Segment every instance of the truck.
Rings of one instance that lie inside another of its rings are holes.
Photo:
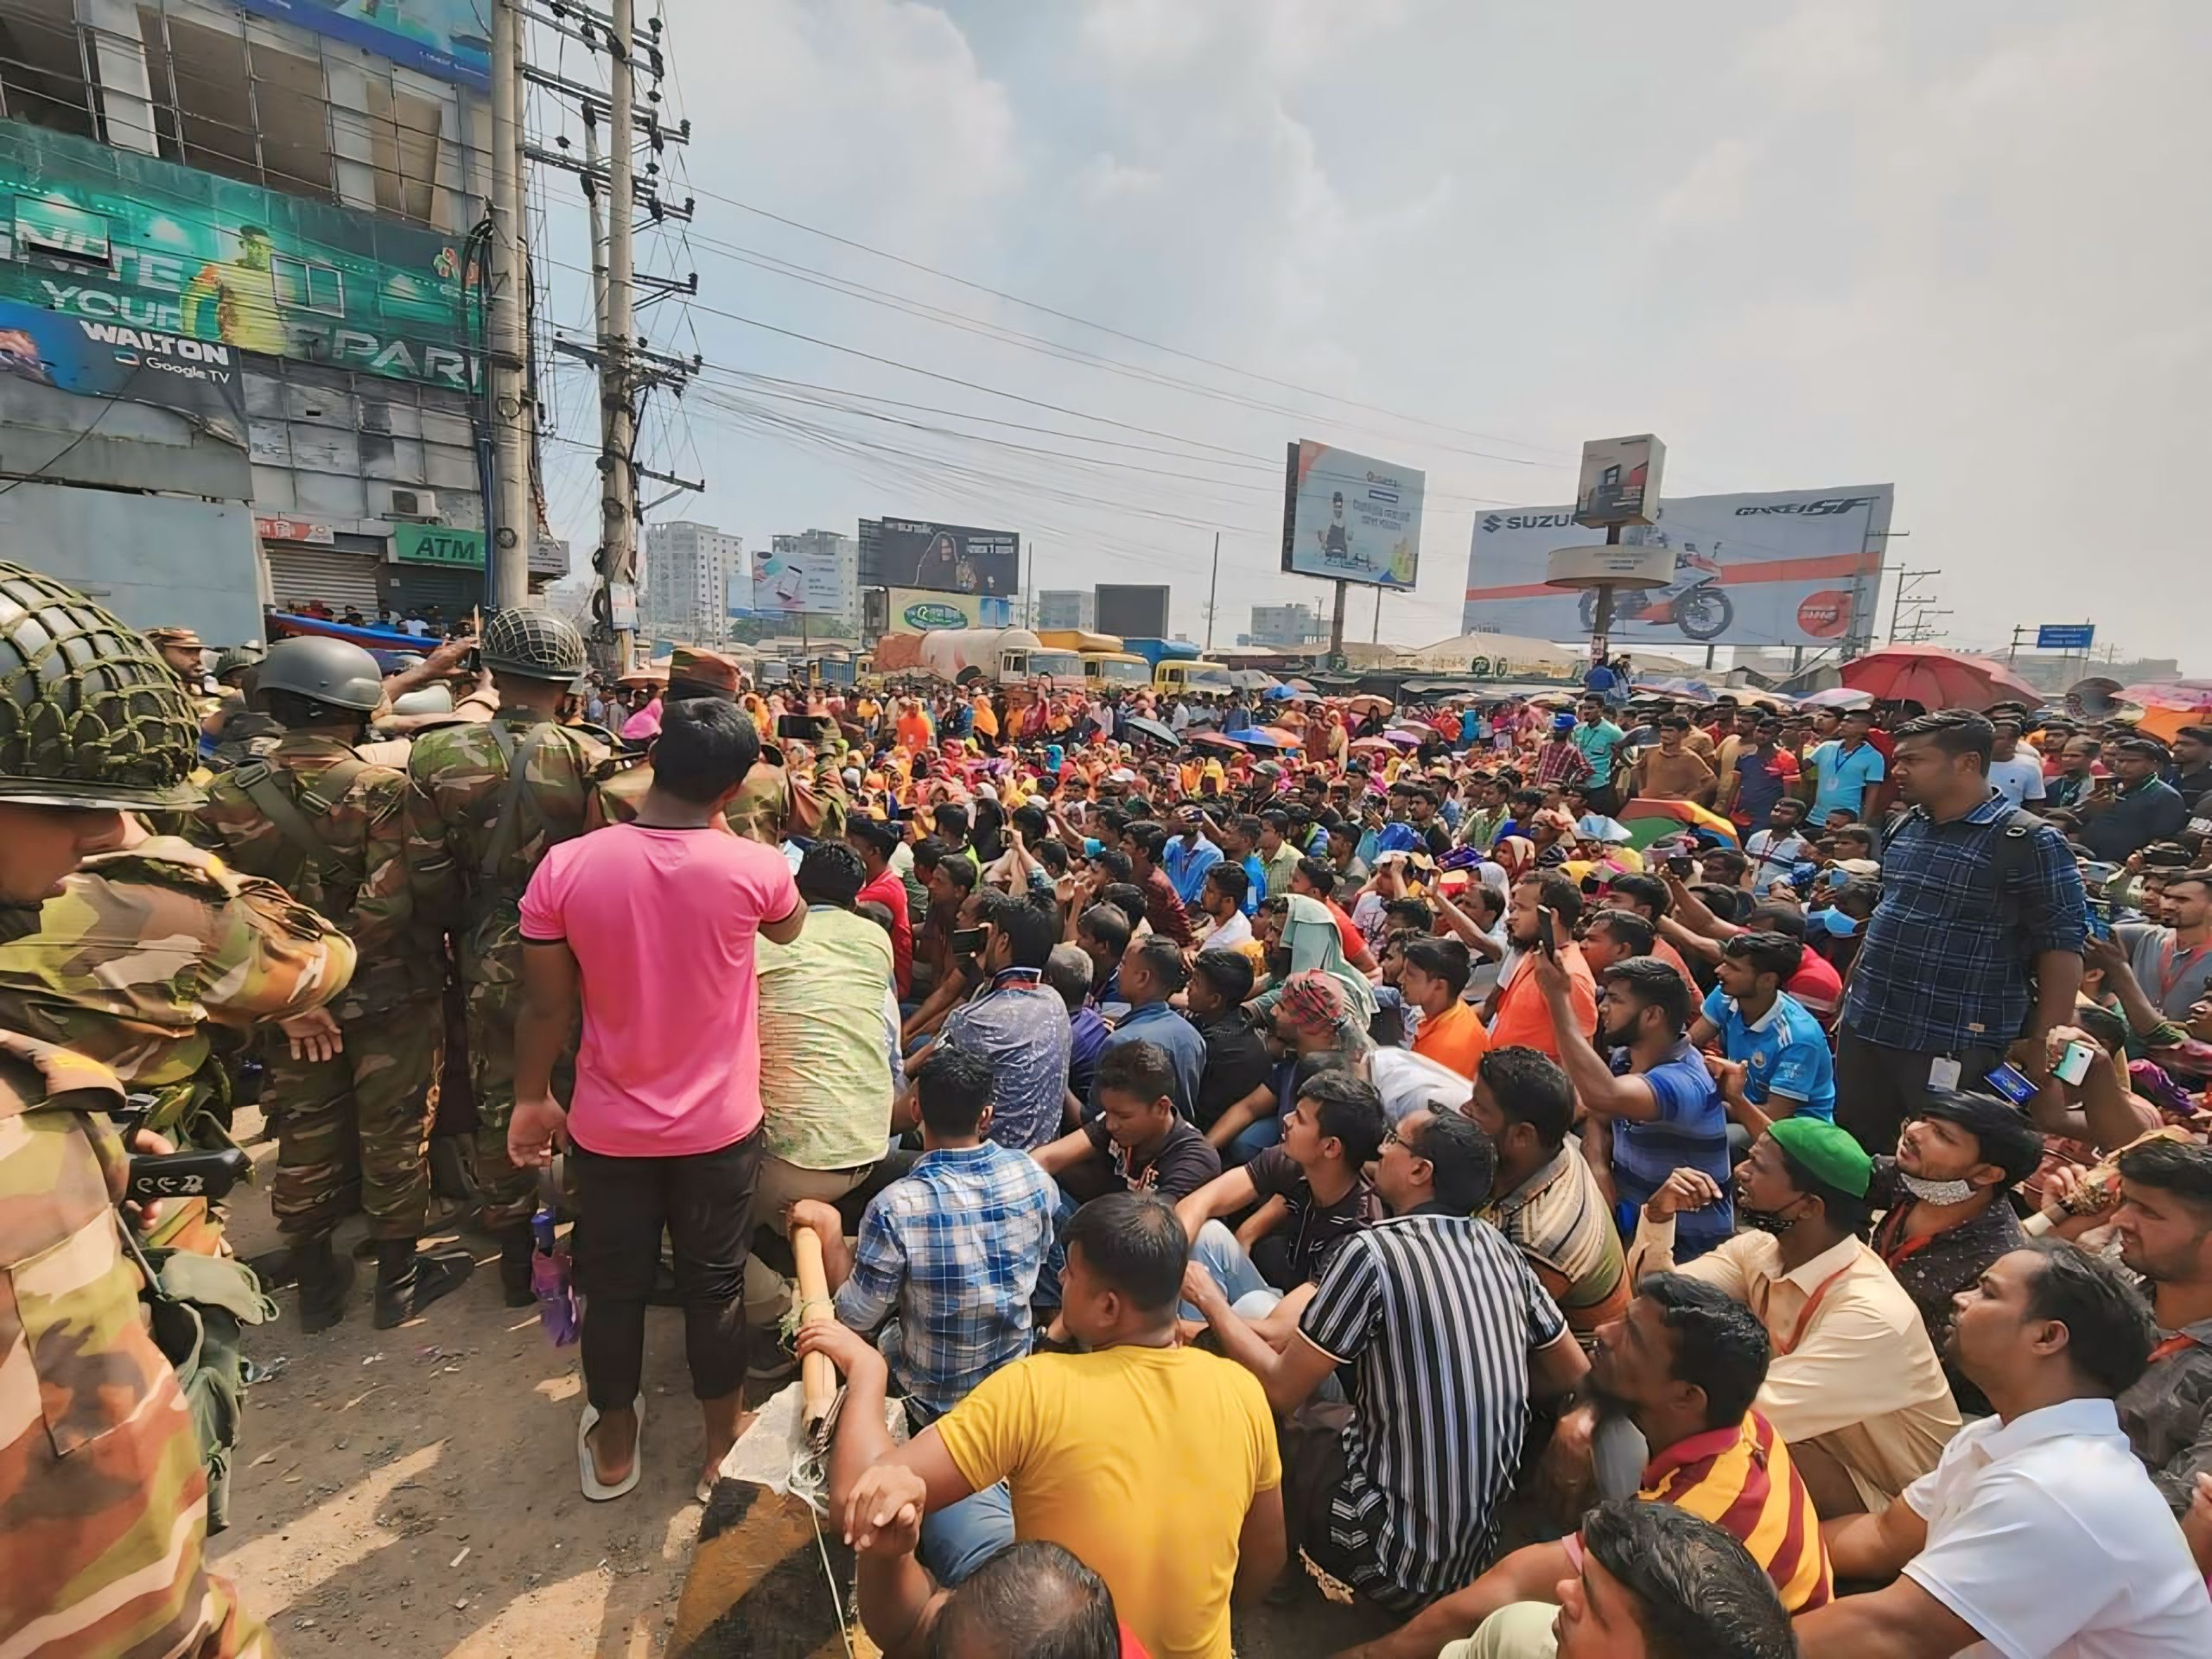
[[[1026,688],[1039,678],[1048,680],[1055,690],[1079,690],[1084,683],[1083,664],[1075,652],[1048,648],[1027,628],[931,630],[918,633],[893,632],[880,637],[873,653],[872,669],[880,675],[922,674],[962,687],[988,683],[1013,690]]]
[[[1150,690],[1171,695],[1193,691],[1225,695],[1233,688],[1225,666],[1200,658],[1198,647],[1188,642],[1147,638],[1124,639],[1077,630],[1054,630],[1039,635],[1046,645],[1079,653],[1087,685],[1096,691]]]
[[[1235,689],[1227,666],[1202,658],[1198,646],[1187,641],[1141,637],[1124,639],[1125,649],[1151,664],[1153,689],[1166,696],[1198,692],[1225,696]]]
[[[1095,692],[1141,690],[1152,684],[1152,666],[1146,659],[1124,650],[1121,638],[1079,630],[1052,630],[1041,632],[1039,639],[1046,646],[1075,652],[1078,657],[1086,689]]]

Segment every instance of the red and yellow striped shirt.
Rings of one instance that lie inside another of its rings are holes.
[[[1764,1418],[1753,1410],[1737,1428],[1715,1430],[1685,1440],[1654,1458],[1644,1471],[1640,1497],[1681,1506],[1735,1536],[1770,1575],[1791,1615],[1826,1605],[1833,1598],[1833,1577],[1814,1505],[1780,1436]]]

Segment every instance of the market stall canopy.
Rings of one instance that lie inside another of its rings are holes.
[[[2031,708],[2040,703],[2043,695],[2011,670],[1992,659],[1919,645],[1895,645],[1844,663],[1840,673],[1846,687],[1866,691],[1878,701],[1917,703],[1925,709],[1964,708],[1980,712],[2002,701],[2018,701]]]
[[[1497,633],[1478,632],[1459,635],[1402,652],[1400,665],[1482,676],[1533,677],[1548,675],[1580,677],[1587,664],[1582,650],[1546,640]]]

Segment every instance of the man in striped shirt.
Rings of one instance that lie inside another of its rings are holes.
[[[1680,1506],[1737,1537],[1766,1572],[1791,1615],[1826,1605],[1834,1591],[1815,1510],[1778,1433],[1751,1405],[1765,1377],[1771,1345],[1757,1317],[1723,1292],[1680,1274],[1656,1274],[1643,1281],[1625,1314],[1600,1330],[1588,1382],[1607,1414],[1625,1414],[1656,1452],[1643,1470],[1637,1497]],[[1580,1540],[1572,1536],[1516,1550],[1460,1592],[1440,1601],[1401,1630],[1339,1659],[1464,1659],[1472,1650],[1489,1659],[1550,1659],[1551,1621],[1514,1603],[1557,1604],[1556,1586],[1582,1568]],[[1562,1443],[1586,1435],[1592,1414],[1586,1409],[1561,1426]]]
[[[1224,1352],[1256,1374],[1278,1414],[1293,1413],[1339,1367],[1352,1367],[1352,1418],[1340,1431],[1294,1421],[1283,1430],[1286,1527],[1294,1548],[1376,1605],[1402,1617],[1467,1582],[1489,1553],[1522,1445],[1531,1401],[1557,1399],[1580,1381],[1587,1363],[1566,1321],[1520,1253],[1495,1227],[1471,1216],[1491,1189],[1494,1155],[1486,1139],[1467,1117],[1421,1109],[1406,1117],[1385,1139],[1374,1183],[1392,1216],[1338,1243],[1293,1336],[1281,1352],[1235,1313],[1219,1286],[1201,1265],[1185,1274],[1185,1296],[1211,1324]]]

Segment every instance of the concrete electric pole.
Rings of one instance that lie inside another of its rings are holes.
[[[512,607],[525,600],[534,515],[530,476],[530,433],[531,428],[524,314],[529,265],[523,187],[520,112],[524,73],[520,16],[512,0],[492,0],[492,181],[488,347],[486,364],[493,442],[493,489],[486,505],[487,573],[491,608]]]

